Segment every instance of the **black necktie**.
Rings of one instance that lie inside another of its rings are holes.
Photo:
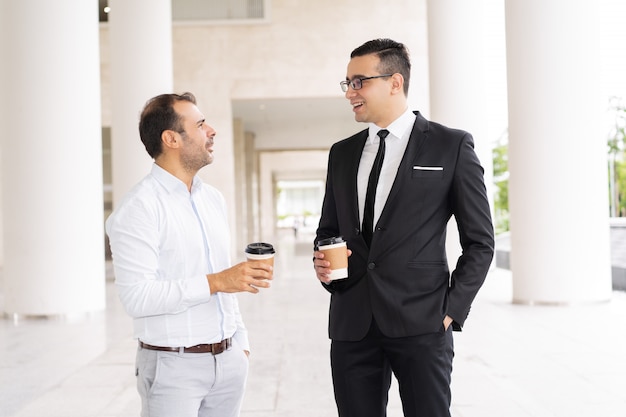
[[[364,208],[362,231],[363,236],[369,248],[373,233],[374,205],[377,185],[385,152],[385,139],[390,132],[384,129],[377,132],[380,139],[379,146],[369,178],[368,183]]]

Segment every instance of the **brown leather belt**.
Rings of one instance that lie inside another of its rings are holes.
[[[227,338],[218,343],[208,344],[201,344],[189,347],[167,347],[155,346],[147,344],[139,340],[139,346],[144,349],[160,351],[175,352],[180,352],[181,350],[186,353],[211,353],[215,355],[219,354],[230,348],[232,344],[232,338]]]

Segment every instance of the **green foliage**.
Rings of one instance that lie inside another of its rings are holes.
[[[618,192],[617,195],[618,200],[616,206],[617,204],[617,217],[626,217],[626,162],[623,160],[617,163],[615,171],[617,179],[616,186]],[[622,153],[622,158],[624,155]]]
[[[496,187],[496,192],[494,198],[494,225],[496,233],[501,233],[509,230],[508,187],[508,180],[509,176],[508,165],[508,136],[505,132],[500,138],[492,150],[493,168],[493,173],[494,183]]]
[[[618,96],[610,99],[610,108],[614,113],[615,119],[615,123],[609,134],[609,137],[607,142],[609,158],[609,191],[610,215],[616,217],[626,217],[626,107]]]

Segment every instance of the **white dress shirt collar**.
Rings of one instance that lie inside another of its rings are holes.
[[[393,136],[397,138],[402,138],[405,134],[408,131],[412,128],[415,122],[416,117],[414,113],[407,107],[404,113],[395,120],[386,128],[390,133]],[[369,140],[373,142],[374,140],[378,141],[377,137],[378,131],[383,130],[375,124],[370,122],[369,127]]]
[[[151,173],[155,178],[169,193],[180,192],[184,192],[188,194],[187,188],[186,184],[177,177],[172,174],[155,163],[154,162]],[[201,180],[196,176],[194,176],[192,183],[191,193],[192,193],[200,187],[201,187]]]

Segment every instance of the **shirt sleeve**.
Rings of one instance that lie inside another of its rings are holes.
[[[175,279],[158,279],[159,259],[160,254],[159,211],[144,201],[136,200],[127,203],[107,219],[106,227],[114,259],[115,282],[122,304],[129,315],[136,318],[155,315],[180,313],[197,304],[209,301],[211,294],[206,276],[201,274],[190,277],[179,277]]]

